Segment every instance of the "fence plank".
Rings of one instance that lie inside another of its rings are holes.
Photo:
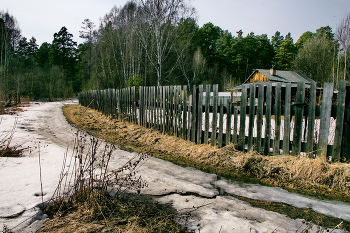
[[[215,146],[217,142],[216,134],[217,130],[217,117],[218,99],[218,85],[213,85],[213,98],[212,96],[213,102],[213,107],[212,128],[211,141],[211,145]]]
[[[176,100],[177,108],[176,114],[177,128],[176,133],[177,137],[181,137],[182,133],[181,129],[182,129],[182,97],[182,88],[181,86],[177,86],[177,102]]]
[[[145,127],[151,127],[150,122],[150,104],[151,88],[149,87],[146,88],[145,98],[146,102],[145,107],[146,105],[145,118]]]
[[[281,95],[282,87],[281,83],[277,83],[275,89],[275,130],[274,145],[273,154],[276,155],[280,154],[280,146],[281,132],[280,134],[281,126]]]
[[[296,99],[296,103],[293,104],[294,109],[295,113],[294,128],[293,138],[292,145],[292,154],[295,155],[299,155],[301,151],[301,144],[303,128],[303,115],[305,102],[305,83],[301,82],[299,82],[297,88]]]
[[[173,123],[172,122],[173,128],[173,134],[174,136],[178,136],[178,121],[177,115],[178,117],[178,88],[179,87],[175,86],[173,88],[172,94],[173,93],[172,103],[173,109],[173,115],[172,119]]]
[[[226,108],[226,132],[225,145],[228,145],[230,143],[231,139],[231,132],[232,116],[232,102],[229,98],[229,100],[227,100],[225,104]]]
[[[319,157],[327,158],[327,150],[328,138],[330,129],[330,125],[331,109],[332,104],[333,88],[334,84],[332,83],[325,83],[323,89],[322,104],[321,108],[320,131],[319,141],[317,153]]]
[[[191,127],[192,125],[191,134],[191,140],[192,142],[196,142],[196,129],[197,123],[196,125],[197,113],[197,100],[196,98],[197,94],[197,90],[196,86],[193,86],[192,99],[192,112]]]
[[[209,118],[210,100],[210,85],[206,85],[206,89],[205,106],[205,120],[204,125],[205,123],[204,139],[204,143],[207,144],[209,143],[209,124],[210,120]]]
[[[271,128],[271,107],[272,109],[271,103],[272,105],[271,99],[272,87],[271,83],[267,83],[266,86],[266,108],[265,117],[266,121],[265,128],[264,149],[264,154],[267,155],[270,153],[270,146]]]
[[[201,144],[202,142],[202,116],[203,98],[203,85],[199,85],[198,90],[197,96],[198,94],[197,101],[197,138],[196,140],[197,144]]]
[[[243,85],[242,88],[241,101],[239,118],[240,124],[240,128],[238,138],[238,148],[241,148],[239,149],[244,150],[245,142],[245,133],[246,115],[247,97],[247,85]]]
[[[345,111],[345,107],[346,87],[346,82],[347,81],[343,80],[340,82],[339,89],[337,99],[338,105],[337,109],[336,122],[336,129],[335,134],[333,151],[332,156],[332,160],[335,161],[340,161],[341,148],[343,133],[344,115]]]
[[[256,147],[256,151],[261,152],[261,143],[262,135],[263,117],[263,113],[264,95],[264,89],[265,89],[263,84],[258,84],[258,97],[257,116],[257,136],[255,145]]]
[[[283,145],[283,154],[289,154],[290,152],[290,144],[291,124],[291,83],[287,83],[285,89],[285,95],[284,100],[285,98],[284,105],[284,126]]]
[[[253,139],[254,127],[255,109],[255,89],[256,85],[254,83],[250,83],[252,84],[249,84],[249,119],[248,138],[247,147],[247,151],[252,151],[253,149]]]
[[[187,136],[187,86],[183,86],[182,93],[182,138],[186,140],[187,139],[186,134]]]
[[[316,100],[316,82],[311,82],[309,97],[308,110],[307,133],[308,132],[307,138],[306,151],[309,155],[310,158],[313,158],[314,144],[314,134],[315,120]]]
[[[218,141],[218,146],[221,147],[223,146],[223,118],[224,114],[223,110],[224,108],[223,101],[221,100],[218,102],[220,103],[219,106],[220,109],[219,114],[219,124]]]
[[[161,126],[161,86],[157,86],[156,89],[156,118],[157,130],[161,130],[162,129]]]
[[[162,128],[163,134],[164,134],[166,130],[167,118],[167,109],[166,111],[167,103],[166,105],[167,100],[166,97],[167,99],[166,92],[167,88],[165,85],[162,89],[162,100],[163,98],[162,103],[162,122],[163,126]]]
[[[156,86],[153,86],[151,89],[151,109],[152,123],[152,127],[153,129],[157,129],[157,121],[156,123],[157,116],[156,99]]]
[[[345,112],[343,128],[343,134],[341,155],[342,161],[347,162],[349,162],[350,158],[350,142],[349,144],[350,138],[350,86],[347,86],[346,88],[345,107]]]
[[[238,144],[237,142],[238,138],[237,140],[238,126],[238,108],[237,106],[233,106],[233,110],[234,122],[233,132],[232,141],[234,144]]]
[[[172,86],[167,86],[167,123],[166,132],[170,134],[171,134],[172,127],[173,109],[173,105],[172,96],[173,98],[172,91],[173,90]]]

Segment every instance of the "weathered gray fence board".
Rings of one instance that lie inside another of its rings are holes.
[[[164,133],[166,132],[167,116],[167,108],[166,110],[167,104],[166,94],[167,92],[167,87],[165,86],[163,86],[162,91],[162,132]]]
[[[196,141],[196,125],[197,111],[197,107],[196,100],[197,102],[196,96],[197,94],[197,90],[196,86],[193,86],[192,97],[192,111],[191,118],[192,116],[191,123],[191,141],[194,142]]]
[[[182,93],[182,138],[186,140],[187,140],[187,136],[186,138],[187,132],[187,86],[183,86]]]
[[[316,82],[312,82],[310,88],[309,96],[308,111],[307,130],[308,134],[307,137],[306,152],[309,153],[309,157],[311,158],[313,157],[314,145],[314,134],[315,120],[316,100]]]
[[[303,128],[303,117],[305,102],[305,83],[298,83],[296,97],[296,101],[293,105],[295,113],[294,128],[293,138],[292,145],[292,154],[295,155],[299,155],[301,151],[301,143]]]
[[[346,162],[350,161],[350,117],[350,86],[347,86],[346,89],[345,108],[344,120],[343,129],[343,135],[341,153],[342,157],[342,161]]]
[[[320,133],[317,153],[319,157],[326,157],[327,155],[328,135],[329,137],[331,112],[332,100],[333,90],[334,84],[332,83],[325,83],[323,89],[322,103],[321,110],[320,129]]]
[[[262,133],[263,119],[263,113],[264,95],[264,85],[262,84],[258,84],[258,97],[257,116],[257,136],[255,146],[256,147],[256,151],[260,152],[261,150]]]
[[[272,87],[271,83],[267,83],[266,88],[266,108],[265,117],[266,121],[265,128],[264,149],[264,155],[268,155],[270,152],[270,147],[271,129],[271,119],[272,101],[272,97],[270,93],[272,93]]]
[[[240,119],[239,117],[240,123],[240,128],[238,138],[238,145],[241,150],[245,149],[244,148],[245,142],[245,133],[246,115],[247,97],[247,85],[243,85],[242,90],[241,98],[240,115]]]
[[[224,113],[223,109],[224,111],[224,105],[222,100],[218,101],[220,102],[219,107],[220,111],[219,112],[219,127],[218,132],[219,130],[218,135],[218,146],[221,147],[223,146],[223,124],[224,126],[223,121]]]
[[[206,89],[205,104],[205,120],[204,125],[205,123],[204,138],[204,143],[207,144],[209,143],[209,125],[210,119],[209,119],[210,101],[210,85],[206,85]]]
[[[282,87],[281,83],[277,83],[276,87],[275,88],[275,102],[274,106],[275,110],[275,134],[274,141],[273,154],[276,155],[280,154],[280,142],[281,136],[280,132],[281,128],[281,95]]]
[[[197,95],[198,95],[197,100],[197,127],[197,136],[196,140],[197,144],[201,144],[202,142],[202,116],[203,98],[203,85],[199,85]]]
[[[227,100],[225,104],[226,110],[227,110],[226,117],[226,133],[225,131],[226,136],[225,141],[225,145],[228,145],[230,143],[231,139],[231,132],[232,116],[232,101],[228,100]]]
[[[340,159],[341,152],[341,148],[343,133],[344,115],[345,111],[345,107],[346,87],[346,82],[347,81],[343,80],[340,82],[337,99],[338,106],[337,104],[336,126],[335,134],[333,151],[332,156],[332,160],[335,161],[339,161]]]
[[[238,107],[236,106],[233,107],[234,124],[234,126],[232,139],[232,143],[237,144],[238,144],[238,140],[237,136],[238,130]]]
[[[217,131],[217,117],[218,99],[218,85],[213,85],[213,98],[212,96],[213,102],[213,111],[212,124],[211,131],[212,129],[211,136],[211,145],[216,145],[217,141],[216,133]]]
[[[248,151],[252,151],[253,149],[253,139],[254,127],[255,109],[255,91],[256,85],[253,83],[252,82],[249,86],[249,117],[248,136],[248,142],[247,149]]]

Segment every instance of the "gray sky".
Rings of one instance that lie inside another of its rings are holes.
[[[350,13],[350,0],[192,0],[191,3],[197,9],[199,27],[209,22],[231,32],[235,36],[237,31],[242,29],[245,35],[253,31],[256,35],[267,34],[269,38],[278,30],[284,36],[290,31],[295,43],[301,34],[307,31],[315,32],[320,27],[330,25],[333,29],[333,33],[346,14]],[[12,0],[0,0],[0,10],[7,11],[17,19],[23,35],[29,39],[32,36],[36,37],[38,45],[44,42],[52,43],[53,34],[61,29],[62,26],[66,26],[69,32],[73,34],[74,40],[80,43],[84,41],[78,37],[84,19],[88,18],[99,26],[99,19],[109,12],[113,6],[123,6],[128,0]]]

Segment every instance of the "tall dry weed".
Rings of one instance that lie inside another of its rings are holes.
[[[22,156],[23,152],[26,149],[22,148],[22,144],[13,144],[13,139],[17,125],[18,121],[18,118],[16,117],[14,122],[11,128],[9,129],[3,129],[1,133],[0,134],[0,157],[18,157]],[[0,119],[0,125],[1,127],[2,120],[2,116]]]

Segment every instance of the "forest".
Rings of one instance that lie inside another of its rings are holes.
[[[305,32],[295,41],[290,33],[283,35],[278,31],[270,38],[265,34],[257,35],[253,32],[246,33],[241,30],[232,33],[208,22],[201,27],[198,27],[196,10],[185,0],[133,0],[120,7],[114,7],[97,23],[85,19],[82,23],[82,29],[79,36],[85,40],[79,45],[73,40],[73,36],[64,26],[55,33],[51,42],[45,42],[38,46],[35,37],[29,38],[23,37],[16,18],[8,12],[0,11],[0,100],[9,100],[19,101],[20,97],[31,99],[52,100],[73,97],[82,91],[111,88],[119,89],[132,86],[187,85],[190,91],[191,85],[206,84],[219,84],[219,91],[242,84],[254,69],[267,69],[290,70],[302,72],[320,84],[327,82],[334,82],[336,87],[340,80],[349,80],[349,63],[347,56],[350,44],[350,14],[343,19],[335,30],[328,26]]]

